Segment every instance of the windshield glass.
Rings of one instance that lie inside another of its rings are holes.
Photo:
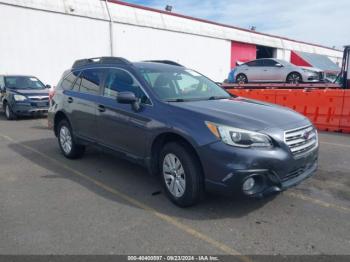
[[[6,88],[21,89],[45,89],[45,87],[43,83],[35,77],[19,76],[8,76],[10,77],[5,77],[5,86]]]
[[[180,67],[138,67],[141,74],[161,100],[166,101],[170,101],[180,102],[190,100],[199,100],[218,99],[229,98],[232,96],[212,81],[200,74],[192,70]]]

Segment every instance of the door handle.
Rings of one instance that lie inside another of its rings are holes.
[[[98,105],[98,110],[101,112],[105,112],[106,110],[106,108],[102,105]]]
[[[67,99],[68,103],[72,103],[74,101],[72,97],[68,97],[68,101]]]

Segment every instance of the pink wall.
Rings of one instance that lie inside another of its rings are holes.
[[[256,54],[257,50],[255,45],[238,42],[232,41],[231,44],[231,68],[234,68],[236,65],[236,61],[245,62],[256,59]]]

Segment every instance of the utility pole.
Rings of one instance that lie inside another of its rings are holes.
[[[109,18],[109,29],[110,45],[110,55],[113,56],[114,56],[114,44],[113,27],[113,22],[110,12],[108,4],[108,0],[105,0],[105,3],[107,11]]]

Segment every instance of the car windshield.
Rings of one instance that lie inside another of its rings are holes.
[[[43,83],[38,79],[36,77],[20,76],[7,76],[9,77],[5,77],[5,86],[6,88],[21,89],[45,89],[45,87]]]
[[[171,102],[181,102],[193,100],[198,100],[223,99],[232,97],[229,93],[207,78],[197,72],[181,67],[170,66],[158,67],[147,67],[139,66],[139,70],[141,74],[161,100]]]

